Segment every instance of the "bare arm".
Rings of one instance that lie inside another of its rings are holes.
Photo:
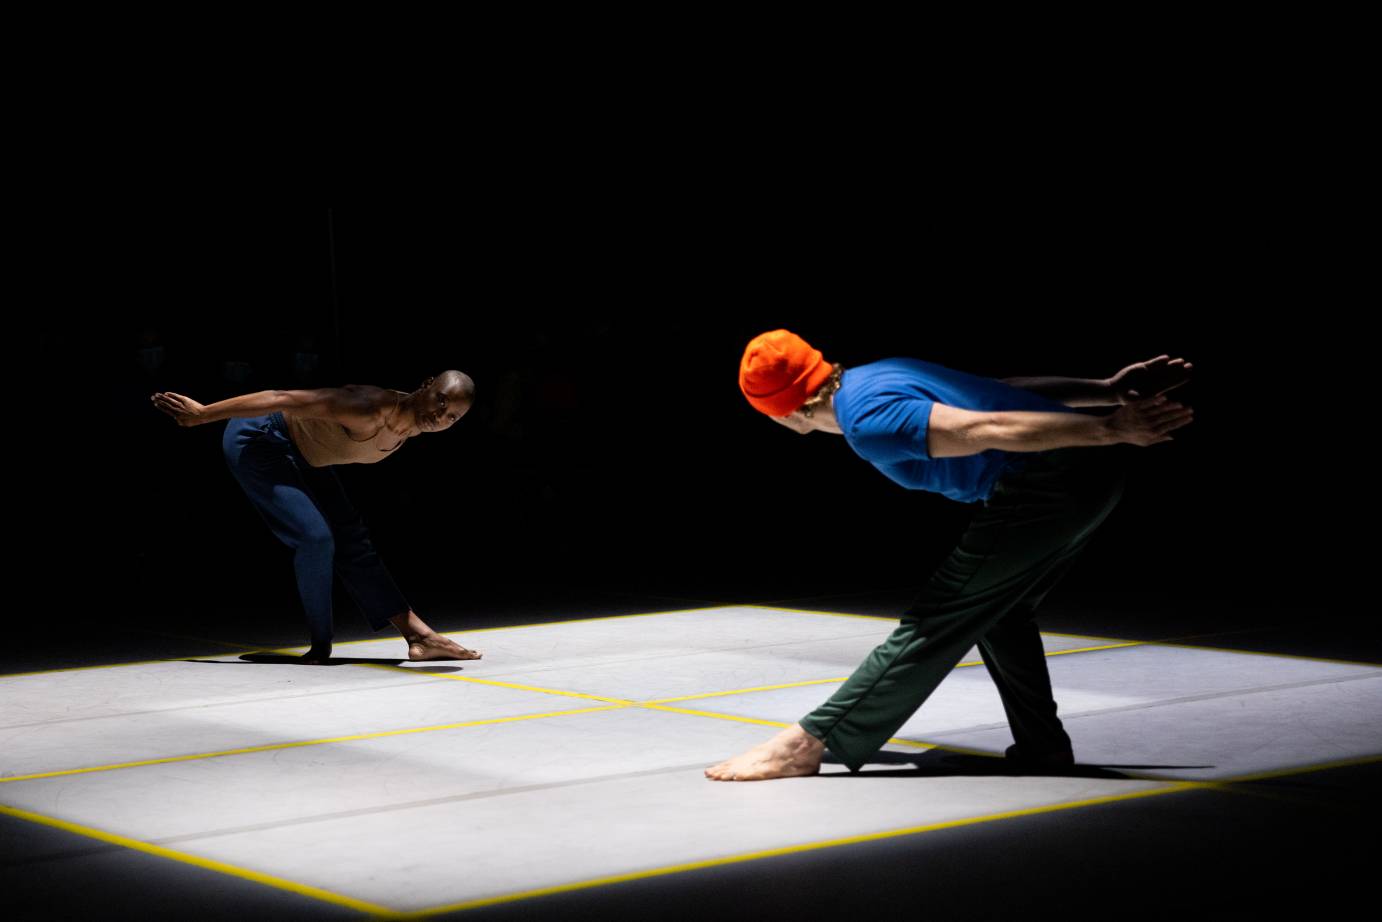
[[[1111,406],[1119,404],[1118,396],[1112,387],[1110,379],[1094,379],[1048,376],[1016,377],[1000,379],[1005,384],[1033,392],[1071,407]]]
[[[968,456],[992,449],[1016,452],[1030,452],[1069,447],[1087,447],[1127,443],[1145,446],[1171,440],[1170,432],[1189,423],[1194,415],[1190,409],[1163,396],[1130,402],[1108,416],[1055,412],[1000,411],[986,412],[966,410],[941,404],[932,406],[927,433],[927,453],[932,458]]]
[[[1000,379],[1003,383],[1033,392],[1071,407],[1110,406],[1124,405],[1134,400],[1156,396],[1188,382],[1194,365],[1182,358],[1172,358],[1166,353],[1152,359],[1127,366],[1106,379],[1091,379],[1060,377],[1015,377]]]
[[[359,426],[370,414],[367,398],[352,388],[324,388],[308,390],[267,390],[230,398],[205,406],[185,396],[170,392],[154,394],[152,398],[155,407],[170,415],[182,426],[192,426],[230,418],[253,417],[275,412],[290,412],[298,416],[333,419],[350,429]]]

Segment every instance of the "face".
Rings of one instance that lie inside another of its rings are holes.
[[[471,405],[463,384],[455,382],[444,385],[435,379],[429,378],[417,395],[415,406],[416,424],[422,432],[443,432],[467,413]]]

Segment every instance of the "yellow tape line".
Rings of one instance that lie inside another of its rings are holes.
[[[261,752],[373,739],[485,725],[506,723],[619,709],[627,705],[616,704],[599,707],[494,718],[448,724],[365,733],[338,737],[270,744],[211,752],[176,756],[6,777],[0,777],[0,783],[7,783],[107,771],[159,764],[166,764]]]
[[[59,829],[104,842],[221,873],[373,915],[396,916],[394,910],[340,894],[218,861],[207,859],[74,823],[11,807],[0,805],[0,814]]]
[[[409,913],[400,914],[399,918],[414,919],[607,885],[696,870],[840,846],[874,841],[1006,819],[1163,794],[1185,789],[1184,785],[1175,784],[1162,788],[1105,796],[1050,806],[1023,809],[988,815],[776,848],[622,874],[445,905]]]

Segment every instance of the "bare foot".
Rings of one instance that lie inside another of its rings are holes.
[[[476,660],[482,658],[482,654],[464,647],[458,644],[441,634],[432,633],[430,634],[413,634],[405,637],[408,644],[408,657],[410,661],[445,660]]]
[[[748,781],[818,774],[824,750],[824,743],[808,733],[798,724],[794,724],[770,740],[704,771],[707,778],[724,781]]]

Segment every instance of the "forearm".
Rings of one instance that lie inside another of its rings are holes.
[[[206,423],[231,418],[254,417],[264,415],[287,408],[291,404],[287,397],[287,392],[275,390],[267,390],[226,399],[206,405],[197,422]]]
[[[1106,406],[1119,404],[1117,396],[1108,379],[1094,379],[1042,376],[1038,377],[1016,377],[1001,379],[1003,383],[1033,392],[1071,407]]]
[[[1014,452],[1031,452],[1070,447],[1088,447],[1115,444],[1116,440],[1106,421],[1107,417],[1079,413],[1010,411],[999,411],[986,414],[984,421],[977,429],[975,440],[982,451],[992,448]]]

